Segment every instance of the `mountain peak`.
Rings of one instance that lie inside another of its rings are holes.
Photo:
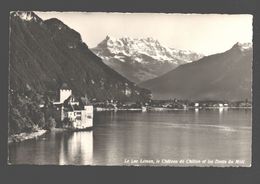
[[[146,56],[152,57],[152,58],[162,62],[168,61],[172,62],[176,62],[179,60],[183,60],[184,55],[188,55],[199,56],[191,59],[188,57],[184,59],[188,62],[201,58],[202,57],[201,53],[196,55],[193,51],[189,51],[174,49],[165,46],[161,44],[158,40],[151,37],[141,38],[135,38],[127,37],[115,38],[108,36],[106,36],[106,37],[103,41],[98,44],[96,48],[99,50],[101,49],[105,49],[109,51],[113,54],[123,54],[129,57],[132,57],[138,53],[148,55]]]
[[[252,43],[248,42],[244,43],[238,42],[237,43],[233,45],[232,49],[239,49],[241,51],[246,51],[252,49]]]
[[[132,38],[128,36],[126,36],[118,38],[112,37],[108,35],[107,35],[105,39],[103,41],[118,42],[118,41],[131,42],[155,42],[159,43],[160,42],[152,37],[140,38]]]
[[[144,39],[147,41],[152,42],[158,42],[158,40],[157,40],[152,37],[148,37]]]
[[[36,22],[42,21],[34,12],[30,11],[14,11],[16,12],[11,12],[11,15],[14,17],[18,17],[22,20],[27,21],[38,21]]]

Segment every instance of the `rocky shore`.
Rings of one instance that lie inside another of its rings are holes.
[[[31,139],[37,138],[41,136],[47,132],[47,130],[41,129],[38,130],[30,133],[25,133],[15,134],[8,137],[8,143],[19,142],[26,140]]]

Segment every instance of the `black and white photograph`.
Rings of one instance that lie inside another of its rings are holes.
[[[252,167],[252,78],[253,46],[253,15],[247,14],[149,13],[55,11],[11,11],[9,17],[9,59],[8,116],[8,165],[15,165],[131,166],[140,167],[146,166],[153,167]]]

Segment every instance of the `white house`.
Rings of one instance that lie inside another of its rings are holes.
[[[199,107],[200,104],[199,103],[195,103],[194,105],[195,107]]]

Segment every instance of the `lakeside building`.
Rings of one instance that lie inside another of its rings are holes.
[[[57,102],[53,102],[53,105],[56,107],[60,114],[60,120],[62,123],[62,127],[72,129],[79,130],[91,128],[93,127],[93,104],[92,106],[87,98],[88,97],[83,97],[78,100],[75,97],[72,93],[72,90],[70,89],[65,85],[63,85],[60,90],[59,95],[59,101]]]

